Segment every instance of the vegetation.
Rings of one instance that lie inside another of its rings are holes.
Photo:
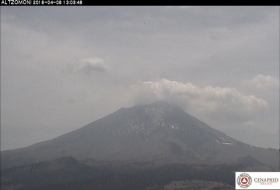
[[[3,169],[1,179],[1,190],[33,190],[37,189],[44,190],[93,190],[91,189],[100,190],[127,190],[149,190],[164,189],[168,190],[183,189],[188,189],[195,186],[195,189],[227,189],[234,186],[235,172],[245,169],[246,165],[238,164],[209,165],[205,164],[197,164],[193,165],[187,164],[166,164],[156,165],[144,163],[96,163],[91,166],[80,162],[76,162],[68,158],[63,158],[58,161],[46,162],[4,170]]]

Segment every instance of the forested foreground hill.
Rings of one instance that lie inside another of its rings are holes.
[[[19,167],[2,170],[1,181],[1,190],[39,190],[93,190],[129,190],[133,189],[138,190],[146,190],[167,189],[169,190],[181,188],[181,189],[193,187],[200,189],[206,188],[211,189],[231,189],[234,187],[235,171],[261,170],[272,171],[269,167],[257,164],[244,164],[240,163],[232,164],[206,165],[208,164],[162,164],[162,165],[150,163],[134,163],[108,162],[104,163],[87,161],[87,162],[78,161],[72,157],[64,157],[55,160]]]

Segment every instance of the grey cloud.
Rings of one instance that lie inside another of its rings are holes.
[[[105,72],[109,70],[109,66],[106,64],[105,63],[103,59],[96,57],[92,58],[86,58],[81,60],[78,69],[83,71],[84,73],[88,74],[92,74],[94,72]]]
[[[192,7],[181,8],[177,7],[114,7],[106,6],[104,7],[63,7],[59,9],[51,7],[39,7],[35,9],[28,7],[16,7],[18,8],[8,7],[1,10],[6,14],[16,15],[16,19],[13,19],[13,23],[20,25],[24,25],[37,30],[48,32],[55,32],[55,30],[62,27],[68,30],[66,31],[57,31],[54,35],[60,35],[60,32],[63,32],[63,36],[70,30],[74,32],[78,31],[83,32],[78,28],[93,25],[95,26],[94,32],[100,29],[114,29],[102,32],[115,32],[119,30],[132,32],[135,34],[163,34],[161,33],[169,34],[177,31],[178,28],[182,28],[186,32],[200,32],[210,28],[231,28],[266,21],[269,17],[270,12],[274,11],[278,7]],[[77,13],[73,17],[73,12]]]
[[[74,73],[78,73],[83,74],[90,75],[97,72],[98,73],[103,73],[108,72],[111,68],[110,66],[105,63],[104,59],[97,57],[86,58],[82,59],[77,63],[73,64],[67,64],[65,68],[61,70],[63,71],[62,72]]]
[[[275,138],[275,128],[279,126],[279,90],[274,81],[279,75],[279,7],[266,6],[226,7],[162,7],[116,7],[39,7],[35,9],[30,7],[1,7],[1,99],[2,105],[1,136],[6,136],[0,145],[6,149],[20,147],[42,140],[43,135],[45,140],[78,128],[123,106],[132,106],[134,101],[144,103],[162,99],[182,107],[191,114],[219,129],[233,125],[232,130],[227,134],[233,134],[235,129],[241,126],[240,124],[252,121],[251,128],[258,127],[260,132],[262,127],[271,131],[271,138]],[[32,142],[23,139],[28,137],[23,132],[32,133]],[[263,139],[254,138],[254,143],[262,144]],[[12,136],[20,136],[22,140],[13,139]],[[67,100],[75,99],[75,103],[71,104]],[[14,126],[14,131],[5,130]],[[56,128],[59,132],[49,133]],[[248,80],[245,86],[242,82]],[[45,111],[40,114],[39,109]]]

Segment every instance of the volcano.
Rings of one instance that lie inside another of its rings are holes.
[[[279,160],[279,152],[275,149],[268,149],[252,146],[234,139],[219,131],[214,129],[203,122],[190,115],[181,109],[164,102],[156,102],[151,104],[137,106],[129,108],[122,108],[113,113],[91,123],[81,128],[53,139],[35,144],[24,148],[2,151],[1,154],[2,168],[11,168],[17,166],[22,166],[69,156],[79,160],[92,159],[96,161],[109,162],[141,162],[164,163],[182,163],[225,164],[239,162],[245,159],[247,163],[249,158],[255,162],[261,163],[274,168],[278,168]]]

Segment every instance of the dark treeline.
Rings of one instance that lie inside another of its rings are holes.
[[[91,189],[100,190],[106,189],[107,190],[129,190],[133,189],[138,190],[143,190],[149,187],[154,190],[163,188],[164,186],[172,181],[185,181],[190,182],[193,180],[212,181],[221,182],[229,185],[234,186],[235,172],[245,167],[246,166],[240,164],[218,165],[196,165],[174,164],[169,164],[152,167],[145,167],[141,168],[141,164],[137,163],[136,165],[130,164],[121,164],[101,165],[92,167],[84,164],[74,162],[72,163],[46,164],[46,163],[34,165],[15,168],[2,171],[1,182],[2,186],[2,190],[8,189],[29,190],[51,190],[93,190]]]

